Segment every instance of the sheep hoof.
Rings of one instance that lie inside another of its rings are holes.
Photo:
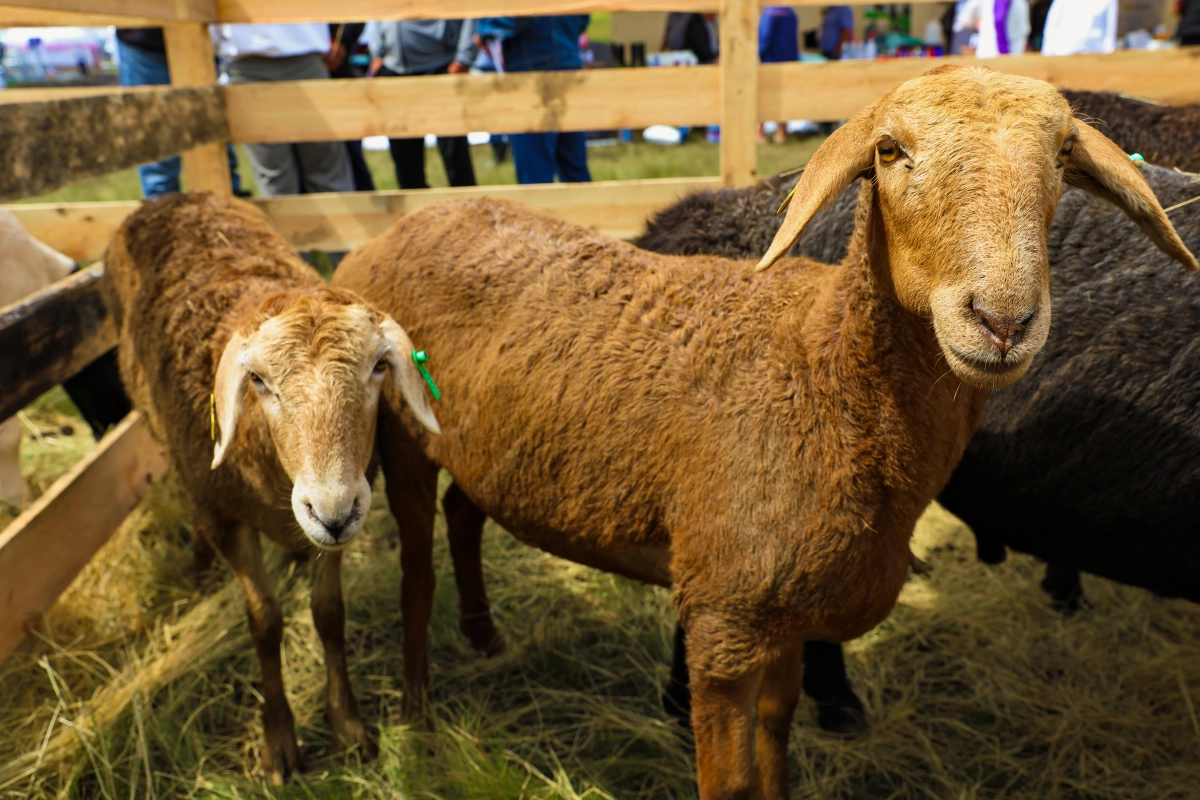
[[[303,764],[293,729],[289,727],[285,730],[266,731],[266,740],[260,761],[260,770],[269,784],[280,787],[290,775],[303,771]]]
[[[824,703],[819,704],[817,719],[819,728],[828,733],[846,737],[858,737],[869,731],[870,725],[861,701],[852,694],[838,702]]]
[[[481,623],[477,620],[464,619],[460,623],[460,629],[470,642],[473,649],[488,658],[493,658],[503,654],[507,648],[506,640],[502,634],[496,630],[490,618]]]
[[[336,723],[331,723],[333,730],[331,752],[336,753],[343,753],[356,748],[363,761],[370,761],[375,759],[378,753],[377,747],[367,730],[366,726],[359,717],[346,717]]]

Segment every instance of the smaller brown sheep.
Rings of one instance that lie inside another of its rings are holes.
[[[897,87],[834,133],[812,159],[782,227],[759,268],[768,267],[788,250],[819,209],[864,175],[849,255],[838,265],[788,258],[769,273],[713,257],[661,257],[511,204],[481,200],[428,206],[346,258],[334,279],[393,313],[427,345],[446,393],[439,412],[447,434],[427,437],[390,396],[380,408],[380,449],[390,503],[401,526],[406,679],[424,678],[424,644],[433,596],[431,541],[438,466],[452,473],[457,489],[447,496],[448,529],[464,602],[483,599],[478,572],[478,524],[486,513],[524,542],[573,560],[669,587],[688,641],[700,798],[787,798],[787,748],[805,641],[857,638],[888,615],[909,572],[912,526],[946,481],[981,417],[987,389],[1012,384],[1030,368],[1050,327],[1047,236],[1064,181],[1082,187],[1122,208],[1160,248],[1192,270],[1198,267],[1129,158],[1097,131],[1075,120],[1067,103],[1046,83],[974,67],[942,67]]]
[[[258,530],[291,551],[313,555],[313,619],[324,646],[327,671],[326,710],[335,750],[356,746],[369,758],[375,749],[358,712],[346,667],[340,571],[341,551],[361,528],[370,505],[370,475],[378,401],[386,372],[426,429],[439,432],[406,334],[395,322],[348,291],[327,288],[274,231],[263,213],[239,200],[203,193],[171,196],[145,205],[122,225],[109,248],[103,290],[118,329],[120,371],[135,405],[146,417],[183,486],[195,534],[225,557],[244,591],[251,632],[261,664],[265,745],[260,765],[268,780],[277,784],[302,765],[279,663],[283,619],[264,567]]]

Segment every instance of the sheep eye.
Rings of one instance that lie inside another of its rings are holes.
[[[385,359],[380,359],[374,366],[373,373],[377,375],[381,375],[385,372],[387,367],[387,363]]]
[[[1074,142],[1070,140],[1064,144],[1058,155],[1058,168],[1063,167],[1072,154],[1073,150]]]
[[[879,143],[877,147],[878,152],[881,162],[886,163],[892,163],[899,157],[902,152],[897,142],[892,139],[888,139]]]
[[[262,393],[268,391],[265,383],[258,374],[252,372],[249,377],[252,384],[256,391]]]

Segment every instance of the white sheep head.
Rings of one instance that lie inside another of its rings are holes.
[[[214,392],[219,435],[211,468],[215,469],[238,448],[255,458],[270,459],[272,454],[260,450],[272,447],[293,485],[291,504],[297,523],[315,545],[328,549],[342,547],[361,529],[370,505],[370,486],[365,476],[373,451],[379,396],[387,371],[418,419],[430,432],[441,433],[421,376],[413,360],[413,343],[397,322],[370,307],[349,291],[320,287],[305,287],[276,295],[262,302],[253,321],[231,337],[218,363]],[[265,418],[270,435],[269,443],[237,424],[248,402],[256,404]]]
[[[942,66],[897,87],[830,136],[813,157],[800,180],[785,221],[758,267],[764,270],[790,248],[816,212],[861,175],[875,183],[870,225],[881,232],[873,241],[884,246],[869,256],[887,268],[882,275],[904,307],[930,318],[949,367],[967,384],[993,389],[1010,384],[1026,372],[1047,338],[1051,319],[1047,239],[1064,180],[1120,207],[1166,253],[1194,271],[1198,262],[1181,241],[1142,175],[1114,143],[1075,116],[1065,99],[1046,82],[969,66]]]

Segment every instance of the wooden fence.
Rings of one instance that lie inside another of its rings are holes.
[[[119,90],[104,88],[18,89],[0,92],[0,203],[34,196],[87,177],[182,153],[187,188],[230,192],[226,142],[286,142],[387,136],[454,135],[479,130],[514,132],[630,128],[659,124],[721,124],[720,176],[708,178],[313,195],[257,200],[289,242],[299,249],[347,249],[371,239],[404,212],[447,198],[489,195],[521,200],[560,218],[627,238],[641,228],[648,213],[695,189],[755,183],[756,122],[782,119],[843,120],[898,83],[933,66],[925,59],[860,62],[758,64],[757,23],[762,0],[344,0],[336,4],[326,0],[12,0],[0,5],[0,27],[64,25],[163,26],[173,86]],[[680,69],[628,69],[478,76],[466,75],[217,86],[208,23],[280,23],[665,10],[719,12],[721,65]],[[135,412],[0,535],[0,661],[15,647],[166,468],[163,457]],[[113,346],[113,332],[96,292],[98,267],[0,311],[0,409],[4,417]],[[1200,103],[1200,48],[1057,58],[1028,55],[999,59],[991,65],[1068,88],[1119,91],[1174,104]],[[119,223],[138,206],[137,202],[10,205],[31,234],[78,260],[98,260]],[[825,6],[824,0],[784,0],[791,6]]]

